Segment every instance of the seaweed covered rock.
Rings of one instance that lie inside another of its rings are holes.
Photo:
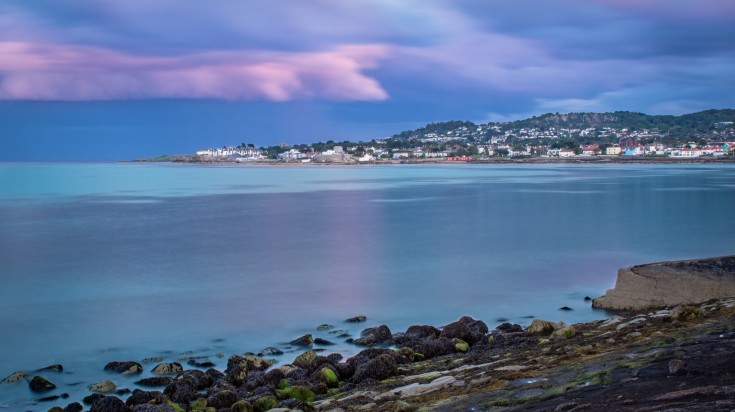
[[[523,330],[521,326],[517,324],[512,324],[508,322],[505,322],[495,328],[497,330],[506,333],[522,332]]]
[[[130,412],[130,410],[126,404],[120,399],[116,397],[112,396],[105,396],[93,403],[90,409],[90,412]]]
[[[351,379],[353,383],[357,384],[367,379],[383,380],[395,375],[398,369],[397,364],[394,358],[388,354],[383,354],[366,362],[357,367],[355,372]]]
[[[308,351],[299,355],[294,359],[293,364],[299,367],[307,369],[311,364],[318,356],[315,351]]]
[[[450,354],[455,353],[456,349],[452,339],[444,337],[434,339],[428,338],[406,342],[401,346],[412,349],[415,353],[423,355],[423,357],[427,359]]]
[[[261,357],[233,355],[228,360],[227,367],[225,371],[226,379],[231,383],[235,385],[241,385],[247,378],[248,371],[253,370],[263,371],[273,364],[273,361]]]
[[[538,319],[534,319],[531,324],[527,327],[526,332],[539,335],[549,335],[559,326],[556,323],[549,321]]]
[[[364,329],[361,333],[361,337],[354,340],[355,344],[363,346],[370,346],[386,344],[390,343],[392,340],[392,334],[390,330],[387,325],[381,325],[376,327]]]
[[[83,411],[83,407],[80,403],[76,402],[74,402],[69,404],[65,407],[63,409],[64,412],[81,412]]]
[[[95,383],[88,386],[88,388],[91,392],[98,393],[109,393],[114,391],[118,388],[113,382],[109,380],[99,382]]]
[[[211,395],[207,399],[207,405],[213,407],[217,409],[222,409],[229,408],[239,400],[238,396],[234,392],[227,390],[223,390]]]
[[[310,347],[313,343],[313,336],[310,334],[306,334],[290,342],[292,345],[306,347]]]
[[[154,401],[160,400],[162,392],[158,391],[144,391],[139,389],[135,389],[128,398],[125,402],[129,407],[133,407],[137,405],[146,404],[150,403]]]
[[[56,388],[56,385],[43,376],[42,375],[38,375],[33,377],[29,383],[29,388],[34,392],[42,392],[51,390]]]
[[[323,383],[329,388],[335,388],[339,386],[339,377],[338,373],[335,368],[331,365],[323,365],[315,374],[315,379],[319,382]]]
[[[161,363],[154,367],[151,372],[155,375],[170,375],[179,373],[183,371],[183,368],[181,364],[177,362],[173,362],[171,363]]]
[[[105,371],[116,372],[125,375],[134,374],[138,374],[143,372],[143,368],[141,364],[137,362],[129,361],[112,361],[107,364],[104,368]]]
[[[394,341],[399,344],[413,340],[417,340],[427,338],[437,338],[441,334],[440,330],[433,326],[427,325],[412,325],[403,333],[398,333],[393,336]]]
[[[474,319],[468,316],[463,316],[462,318],[445,326],[442,330],[440,336],[451,339],[454,338],[460,339],[467,342],[471,345],[482,340],[485,334],[487,334],[489,330],[487,326],[483,321]]]
[[[351,318],[346,319],[345,322],[350,323],[354,323],[365,322],[367,319],[367,317],[363,315],[359,315]]]
[[[141,379],[135,382],[135,384],[146,387],[164,387],[170,385],[173,381],[173,377],[166,377],[160,376],[158,377],[153,377]]]

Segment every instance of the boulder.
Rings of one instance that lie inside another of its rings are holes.
[[[361,315],[346,319],[345,322],[350,323],[355,323],[364,322],[367,320],[366,316],[362,315]]]
[[[553,322],[539,319],[534,319],[531,324],[527,327],[526,332],[539,335],[550,335],[557,327],[559,325]]]
[[[394,335],[393,339],[396,343],[401,344],[404,342],[426,338],[436,338],[440,336],[441,331],[434,326],[426,325],[412,325],[403,333],[399,333]]]
[[[108,363],[104,368],[105,371],[109,371],[119,373],[125,375],[134,374],[138,374],[143,372],[143,368],[141,364],[137,362],[129,361],[114,361]]]
[[[496,330],[507,333],[522,332],[523,330],[521,326],[517,324],[512,324],[508,322],[505,322],[500,325],[496,327]]]
[[[215,408],[218,410],[222,409],[229,408],[239,400],[238,396],[233,392],[229,390],[223,390],[211,395],[207,399],[207,405]]]
[[[320,331],[324,331],[329,330],[334,328],[334,326],[329,324],[322,324],[318,326],[317,327],[316,329]]]
[[[273,347],[267,347],[261,352],[263,356],[272,356],[283,355],[284,353],[283,351],[277,348]]]
[[[391,342],[392,338],[392,334],[390,330],[387,325],[381,325],[376,327],[364,329],[361,333],[361,337],[354,340],[354,343],[361,346],[371,346],[376,345],[387,344]]]
[[[139,389],[135,389],[125,402],[129,407],[134,407],[135,405],[146,404],[159,399],[163,392],[157,391],[144,391]]]
[[[173,377],[152,377],[141,379],[135,382],[135,384],[146,387],[163,387],[167,386],[173,382]]]
[[[83,411],[83,407],[80,403],[76,402],[74,402],[67,405],[67,406],[63,408],[63,412],[81,412]]]
[[[292,345],[306,347],[310,347],[313,343],[313,336],[310,334],[306,334],[290,342]]]
[[[336,344],[332,342],[322,338],[315,338],[314,340],[314,344],[325,346],[330,346]]]
[[[619,269],[615,287],[608,290],[604,296],[593,299],[592,307],[617,310],[624,309],[636,310],[652,307],[683,305],[699,303],[714,299],[735,296],[735,256],[724,256],[724,257],[662,262],[640,265]]]
[[[27,379],[28,377],[27,373],[26,373],[22,371],[17,371],[8,376],[4,379],[2,380],[2,384],[6,384],[19,382]]]
[[[105,396],[94,403],[90,409],[90,412],[130,412],[130,411],[126,404],[120,399],[116,397],[112,396]]]
[[[335,370],[331,365],[324,365],[316,372],[315,377],[317,381],[324,383],[327,387],[331,388],[335,388],[339,386],[339,378],[338,374]]]
[[[231,406],[230,411],[235,412],[254,412],[254,408],[253,407],[248,401],[244,400],[240,400]]]
[[[37,372],[49,372],[47,371],[54,372],[63,372],[64,370],[63,366],[60,364],[55,364],[53,365],[47,366],[37,370]]]
[[[177,362],[170,363],[163,363],[159,364],[153,368],[151,372],[156,375],[169,375],[176,374],[183,371],[183,368],[181,364]]]
[[[56,388],[57,386],[43,376],[38,375],[33,377],[29,383],[29,388],[34,392],[42,392],[51,390]]]
[[[444,337],[439,337],[441,338],[433,339],[428,338],[406,342],[401,346],[407,347],[413,350],[416,354],[420,354],[426,359],[432,358],[449,354],[455,353],[456,349],[452,339]]]
[[[265,370],[275,362],[261,357],[251,356],[232,355],[228,360],[227,367],[225,371],[226,379],[231,383],[235,385],[240,385],[247,377],[248,370]]]
[[[207,361],[201,362],[195,359],[190,359],[187,363],[188,365],[200,368],[211,368],[216,366],[216,364],[210,361]]]
[[[383,380],[395,375],[398,371],[397,364],[394,358],[387,354],[383,354],[362,364],[357,368],[351,379],[353,383],[357,384],[367,379]]]
[[[440,336],[451,339],[455,338],[463,340],[471,345],[482,340],[484,336],[489,330],[486,324],[480,320],[476,320],[468,316],[464,316],[458,320],[447,325],[442,330]]]
[[[89,385],[88,384],[88,389],[92,392],[97,393],[101,393],[101,394],[113,392],[117,387],[113,382],[109,380],[99,382]]]

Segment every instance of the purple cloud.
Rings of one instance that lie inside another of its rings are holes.
[[[383,100],[389,96],[376,80],[364,74],[363,70],[375,67],[379,60],[387,56],[388,49],[379,45],[344,45],[329,51],[315,52],[280,52],[258,51],[243,52],[219,51],[179,56],[139,56],[91,46],[28,43],[22,42],[0,42],[0,55],[5,56],[0,62],[0,100],[96,100],[158,98],[209,98],[231,100],[263,100],[282,101],[313,98],[336,100]]]

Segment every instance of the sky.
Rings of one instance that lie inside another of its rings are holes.
[[[3,0],[0,4],[0,161],[84,161],[129,159],[176,153],[191,153],[202,148],[253,142],[256,146],[381,138],[434,121],[465,120],[480,122],[515,120],[549,112],[611,111],[624,110],[674,115],[735,106],[735,2],[731,0],[308,0],[156,0]]]

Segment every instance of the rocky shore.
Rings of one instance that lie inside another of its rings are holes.
[[[365,348],[345,361],[341,355],[318,349],[331,343],[307,333],[290,344],[301,349],[292,364],[278,365],[271,357],[279,355],[279,348],[269,348],[260,354],[238,354],[230,356],[223,371],[204,361],[164,362],[157,358],[138,361],[113,361],[99,368],[113,378],[85,384],[90,394],[82,399],[68,399],[53,382],[53,374],[64,370],[62,365],[55,365],[33,372],[15,372],[3,380],[2,385],[28,385],[43,402],[23,410],[128,412],[133,411],[301,411],[528,410],[570,411],[587,410],[619,410],[642,411],[665,410],[733,410],[735,403],[735,298],[725,298],[701,304],[625,312],[604,321],[569,325],[536,319],[526,328],[506,322],[491,331],[484,322],[466,316],[441,328],[418,324],[395,334],[386,324],[364,329],[351,343]],[[114,376],[139,376],[147,363],[154,364],[152,377],[137,380],[132,388],[118,388]],[[320,325],[314,331],[339,331],[333,325]],[[367,323],[366,317],[355,317],[345,322]]]

